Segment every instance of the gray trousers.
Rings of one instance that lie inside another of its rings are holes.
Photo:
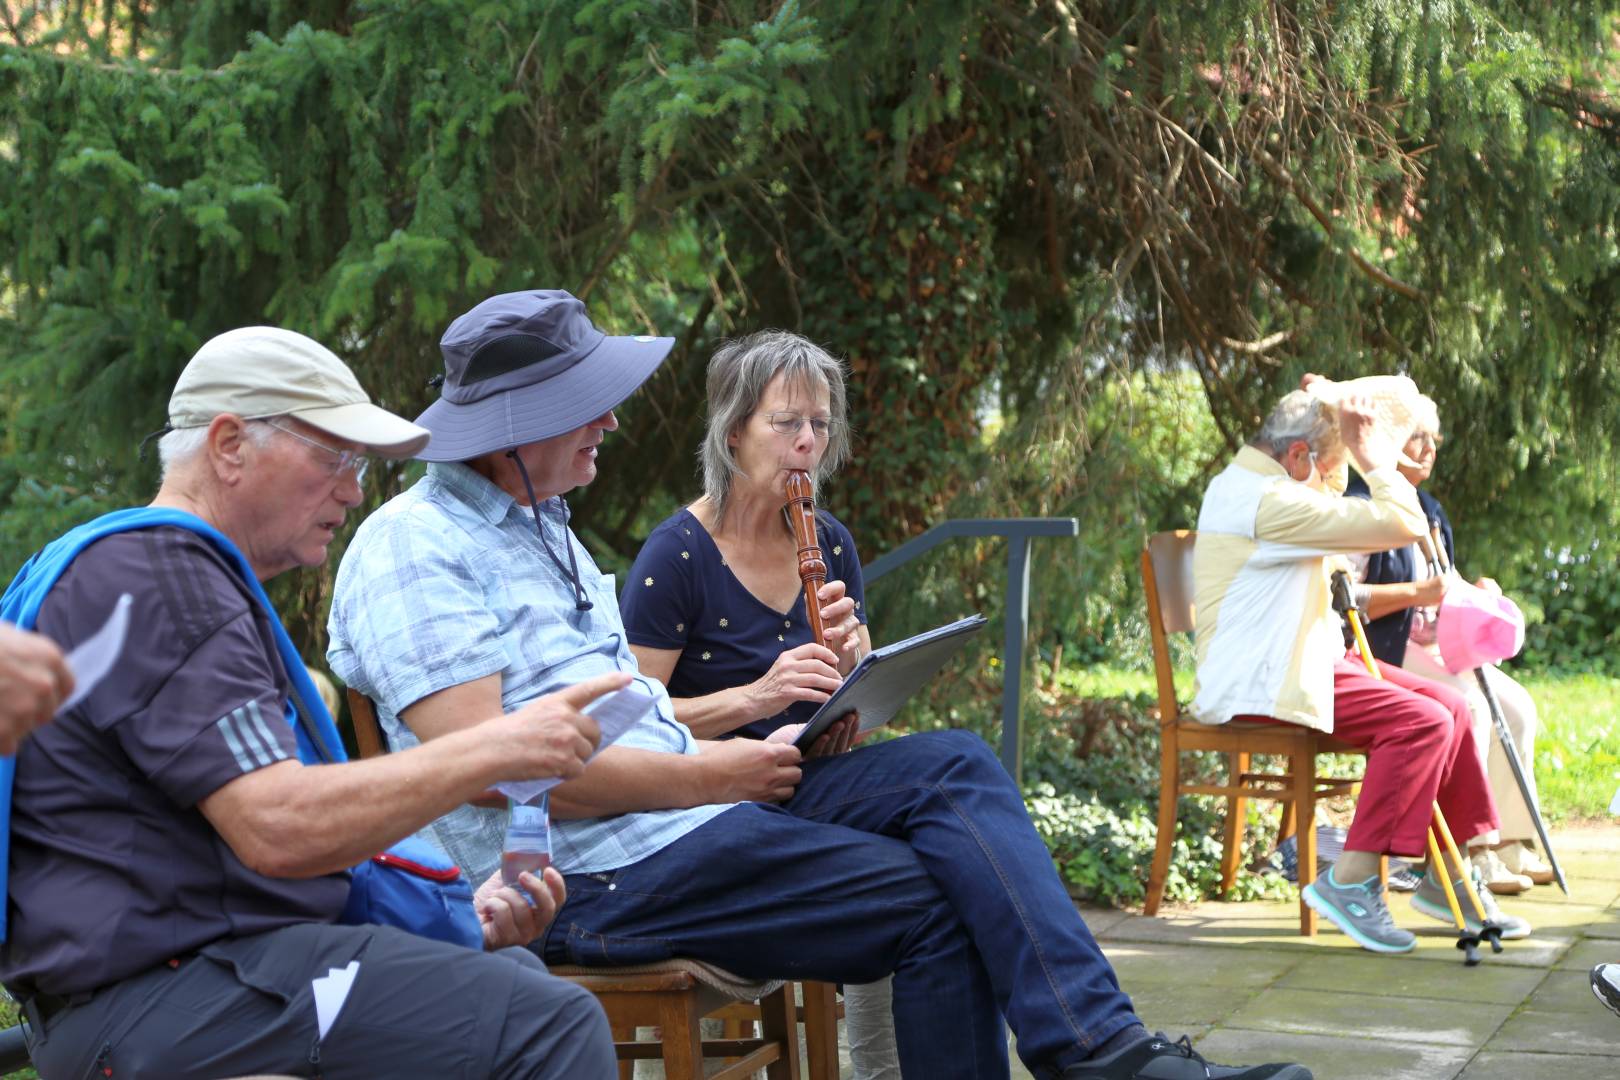
[[[434,1076],[448,1078],[613,1080],[616,1073],[611,1037],[601,1008],[589,993],[550,975],[532,953],[520,948],[489,955],[383,927],[307,924],[212,944],[173,967],[166,964],[122,981],[53,1016],[44,1029],[30,1032],[29,1051],[42,1078],[216,1078],[261,1073],[337,1078]],[[360,964],[349,994],[326,1036],[319,1040],[311,981],[353,960]]]

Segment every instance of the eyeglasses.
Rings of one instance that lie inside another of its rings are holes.
[[[797,413],[773,411],[763,414],[775,433],[787,436],[797,435],[805,422],[809,423],[814,437],[823,440],[829,438],[837,421],[823,417],[805,417]]]
[[[366,452],[359,450],[340,450],[301,434],[272,420],[266,420],[265,423],[279,431],[320,450],[327,456],[324,460],[329,473],[335,478],[346,471],[351,472],[357,485],[362,484],[370,464],[370,457]]]

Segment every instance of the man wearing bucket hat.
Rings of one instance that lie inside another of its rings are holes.
[[[284,330],[254,326],[220,335],[201,347],[178,379],[160,447],[164,480],[151,506],[118,511],[65,534],[31,559],[0,601],[0,613],[61,643],[117,656],[85,697],[23,744],[15,764],[0,761],[0,808],[10,812],[9,932],[0,953],[0,977],[22,1004],[32,1059],[42,1076],[218,1077],[254,1073],[317,1073],[335,1078],[445,1073],[497,1077],[612,1077],[611,1038],[595,1000],[547,973],[527,950],[478,951],[355,918],[349,869],[496,782],[579,774],[598,734],[583,705],[627,680],[611,676],[535,702],[451,741],[377,761],[343,763],[336,731],[259,583],[296,566],[317,566],[359,492],[368,454],[400,459],[423,450],[430,433],[372,404],[346,367],[317,342]],[[562,898],[560,877],[524,881],[536,904],[492,878],[476,897],[485,946],[496,949],[532,939]],[[317,748],[330,764],[302,765]]]
[[[804,760],[790,743],[752,740],[699,741],[678,721],[663,685],[638,674],[612,585],[569,529],[562,494],[596,477],[598,444],[618,425],[613,409],[642,383],[672,346],[671,338],[605,337],[576,298],[551,290],[494,296],[454,322],[442,341],[447,370],[441,398],[418,421],[434,432],[426,477],[365,521],[343,559],[335,590],[329,659],[346,682],[372,696],[394,747],[451,737],[477,715],[602,672],[632,672],[654,707],[580,776],[552,791],[554,863],[565,871],[570,896],[550,931],[532,946],[549,960],[598,965],[648,962],[676,955],[710,962],[748,977],[870,982],[892,973],[897,1043],[905,1074],[945,1079],[1008,1076],[1003,1015],[1016,1033],[1020,1055],[1041,1077],[1306,1080],[1309,1070],[1286,1064],[1236,1070],[1206,1065],[1187,1042],[1147,1034],[1063,887],[1010,779],[980,738],[963,732],[921,733],[847,753]],[[500,854],[504,815],[467,806],[440,819],[431,833],[470,867],[492,866]]]
[[[1377,873],[1380,854],[1421,857],[1436,802],[1459,837],[1489,839],[1497,826],[1497,816],[1463,697],[1451,689],[1383,664],[1384,679],[1374,678],[1345,646],[1339,617],[1330,604],[1330,572],[1349,555],[1409,543],[1425,533],[1426,523],[1413,488],[1395,467],[1398,448],[1375,430],[1375,410],[1353,394],[1329,406],[1320,394],[1304,389],[1320,377],[1307,376],[1304,387],[1285,396],[1266,418],[1255,437],[1205,491],[1194,558],[1198,684],[1192,711],[1202,722],[1260,721],[1302,724],[1366,749],[1368,765],[1342,857],[1302,891],[1302,899],[1369,951],[1398,954],[1415,948],[1415,935],[1393,923]],[[1332,482],[1353,461],[1373,493],[1368,500],[1343,499]],[[1531,929],[1522,920],[1503,917],[1504,937],[1524,937]],[[1426,893],[1414,903],[1433,905]]]
[[[1554,871],[1529,844],[1535,840],[1533,759],[1538,719],[1535,703],[1526,689],[1495,665],[1519,652],[1523,642],[1524,617],[1493,581],[1485,577],[1470,585],[1432,565],[1432,542],[1407,545],[1366,557],[1359,568],[1369,620],[1366,630],[1371,650],[1381,660],[1464,693],[1472,717],[1476,745],[1485,753],[1490,785],[1500,813],[1500,848],[1479,847],[1470,860],[1491,892],[1512,895],[1554,880]],[[1432,474],[1441,437],[1438,408],[1424,396],[1399,471],[1414,486],[1431,530],[1438,530],[1446,567],[1456,565],[1452,524],[1441,503],[1421,486]],[[1527,791],[1521,791],[1500,741],[1493,732],[1490,706],[1473,672],[1481,668],[1496,698],[1521,763]],[[1346,491],[1350,495],[1367,498],[1367,483],[1357,476]]]

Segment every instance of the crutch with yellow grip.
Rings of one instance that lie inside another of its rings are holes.
[[[1464,952],[1466,966],[1474,966],[1480,962],[1479,943],[1488,942],[1494,952],[1502,952],[1501,927],[1487,918],[1477,894],[1470,889],[1464,889],[1481,925],[1481,930],[1477,935],[1469,930],[1441,850],[1441,843],[1467,879],[1467,864],[1462,858],[1440,808],[1437,803],[1432,806],[1432,820],[1427,839],[1431,873],[1439,874],[1442,887],[1458,933],[1457,949]],[[1351,629],[1359,655],[1370,674],[1379,679],[1384,678],[1374,658],[1352,598],[1348,575],[1341,570],[1333,572],[1331,583],[1333,607],[1345,618]]]

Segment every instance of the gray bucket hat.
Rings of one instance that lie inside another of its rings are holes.
[[[564,290],[537,290],[502,294],[486,300],[454,321],[439,342],[446,367],[440,398],[419,416],[415,423],[432,432],[432,442],[417,457],[428,462],[461,461],[557,436],[579,428],[621,404],[655,371],[675,343],[673,337],[607,336],[590,321],[582,302]]]

